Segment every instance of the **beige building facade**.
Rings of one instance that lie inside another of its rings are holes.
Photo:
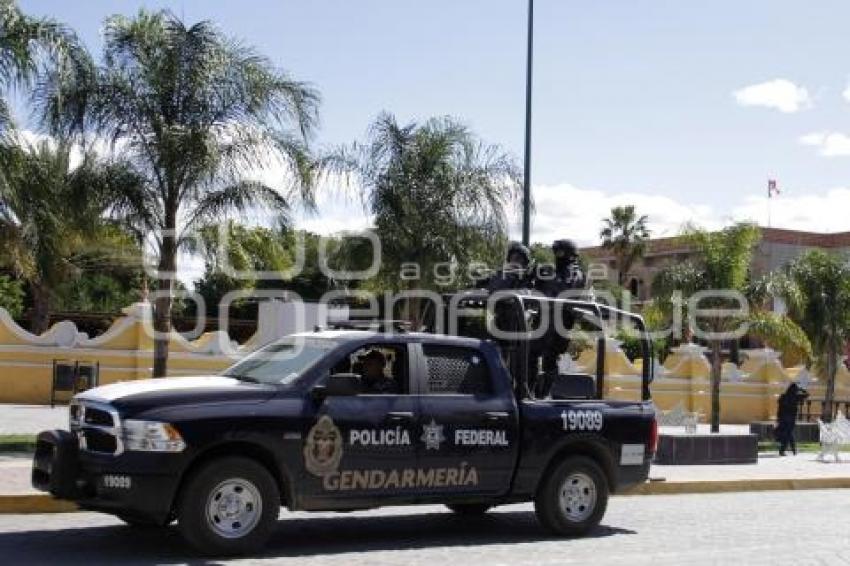
[[[757,277],[766,273],[782,268],[808,250],[819,249],[832,252],[845,253],[850,257],[850,232],[832,233],[818,233],[774,228],[760,227],[761,238],[755,249],[751,266],[752,274]],[[668,265],[696,258],[696,254],[683,237],[654,238],[649,242],[644,257],[637,260],[623,277],[624,285],[631,293],[638,303],[652,298],[652,283],[658,271]],[[619,274],[614,256],[609,251],[600,246],[582,248],[581,253],[586,259],[589,265],[589,276],[594,280],[605,279],[617,283]]]

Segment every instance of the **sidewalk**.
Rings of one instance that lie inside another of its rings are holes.
[[[787,479],[842,478],[850,478],[850,453],[841,453],[842,462],[834,463],[831,455],[826,463],[817,461],[817,453],[803,453],[781,457],[776,453],[760,453],[758,464],[671,466],[653,465],[650,472],[650,480],[664,480],[668,482],[683,482],[706,481]]]
[[[0,404],[0,435],[23,434],[30,434],[34,435],[43,430],[60,428],[68,430],[68,405],[56,405],[53,409],[48,405],[30,405]]]
[[[30,474],[32,463],[32,455],[25,453],[9,453],[5,454],[0,454],[0,498],[4,495],[19,495],[37,493],[31,486],[30,481]]]

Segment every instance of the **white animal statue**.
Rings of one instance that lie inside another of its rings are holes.
[[[833,422],[828,424],[819,419],[818,421],[820,436],[821,450],[818,457],[819,461],[825,462],[828,454],[832,454],[833,458],[837,463],[841,461],[839,452],[842,445],[850,445],[850,421],[840,411]]]
[[[697,426],[701,415],[697,412],[690,412],[686,411],[683,403],[679,402],[670,411],[656,411],[657,419],[659,426],[684,426],[686,433],[692,434],[697,432]]]

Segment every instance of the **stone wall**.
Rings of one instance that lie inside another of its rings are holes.
[[[16,324],[5,310],[0,309],[0,403],[46,404],[50,401],[53,360],[100,363],[100,384],[151,378],[153,351],[150,304],[138,303],[124,310],[124,316],[114,322],[105,334],[91,339],[68,321],[59,322],[40,336],[33,335]],[[262,304],[257,333],[244,344],[236,344],[222,331],[203,334],[195,341],[188,341],[176,333],[171,335],[168,376],[179,376],[218,373],[248,353],[284,335],[310,329],[329,315],[321,306],[270,301]],[[724,365],[721,393],[722,421],[728,423],[745,423],[775,418],[777,398],[794,378],[804,380],[813,397],[823,397],[823,381],[799,373],[801,368],[783,368],[775,352],[766,349],[745,351],[745,360],[740,367],[728,363]],[[656,378],[651,388],[654,401],[662,409],[668,410],[678,405],[703,414],[705,419],[710,413],[710,369],[704,348],[694,345],[685,345],[673,351],[662,366],[656,366]],[[605,366],[606,370],[605,389],[607,398],[629,400],[640,399],[640,364],[631,363],[615,340],[607,340],[606,345]],[[595,372],[596,352],[590,348],[571,364],[571,371]],[[836,393],[838,398],[850,399],[850,374],[841,363]]]
[[[742,350],[745,360],[739,367],[727,362],[723,367],[721,389],[721,422],[729,424],[746,424],[751,422],[776,419],[777,399],[792,381],[797,381],[809,391],[812,398],[823,398],[825,390],[823,376],[810,376],[802,367],[783,368],[779,353],[769,349]],[[703,422],[707,422],[711,412],[710,364],[705,355],[705,348],[690,343],[673,350],[663,366],[657,365],[655,372],[656,377],[651,387],[653,401],[661,410],[670,410],[679,405],[687,411],[701,413]],[[640,364],[631,364],[616,345],[607,347],[606,368],[619,368],[612,372],[606,371],[605,386],[607,399],[636,400],[640,398],[641,379],[639,375]],[[842,362],[836,381],[836,399],[850,399],[850,374]],[[578,359],[579,371],[592,372],[596,367],[582,367],[582,360],[595,360],[595,352],[587,351]]]
[[[115,321],[105,333],[95,338],[90,338],[69,321],[58,322],[42,335],[34,335],[20,327],[5,310],[0,309],[0,403],[44,404],[50,401],[54,360],[99,364],[99,384],[106,384],[115,382],[150,378],[152,374],[153,350],[151,307],[148,303],[137,303],[123,310],[123,317]],[[316,316],[324,315],[311,305],[270,301],[261,304],[260,318],[256,334],[243,344],[237,344],[223,331],[205,333],[196,340],[188,341],[176,332],[170,335],[168,376],[179,376],[218,373],[248,353],[286,334],[304,329],[306,322],[296,326],[291,321],[295,312]],[[310,315],[298,319],[307,321],[314,322]]]

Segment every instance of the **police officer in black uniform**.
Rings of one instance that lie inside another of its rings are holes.
[[[362,377],[363,385],[366,393],[381,394],[397,394],[400,392],[398,383],[394,377],[387,376],[384,372],[386,364],[386,357],[378,349],[372,349],[367,353],[360,357],[359,361],[362,365]]]
[[[490,293],[515,290],[530,293],[534,285],[534,266],[530,250],[520,242],[510,242],[505,258],[505,264],[497,271],[488,277],[475,281],[475,287],[485,289]],[[514,312],[511,306],[503,301],[497,301],[495,305],[495,324],[499,329],[509,332],[519,331],[518,321],[513,316]],[[530,369],[532,362],[536,365],[533,373],[529,368],[528,375],[530,381],[536,374],[537,356],[530,351],[528,359]],[[518,380],[514,383],[518,393],[525,395],[528,391],[528,383],[522,383]],[[517,367],[512,367],[510,371],[517,371]]]
[[[552,248],[555,259],[555,266],[541,266],[535,279],[535,289],[548,297],[557,298],[569,290],[585,289],[585,276],[580,267],[577,247],[570,239],[562,239],[553,242]],[[535,381],[535,397],[544,397],[548,395],[558,371],[557,364],[558,358],[567,351],[568,338],[559,334],[555,320],[555,316],[561,316],[563,320],[562,328],[568,330],[572,328],[574,321],[570,313],[556,306],[550,310],[549,325],[541,340],[542,360],[542,379],[537,379],[537,375],[529,377]],[[536,355],[533,364],[536,369]],[[566,296],[562,298],[576,298]]]
[[[580,266],[577,248],[571,240],[567,239],[553,241],[552,248],[555,260],[554,266],[541,266],[535,279],[535,288],[548,297],[557,297],[566,290],[583,289],[585,285],[585,277]]]

